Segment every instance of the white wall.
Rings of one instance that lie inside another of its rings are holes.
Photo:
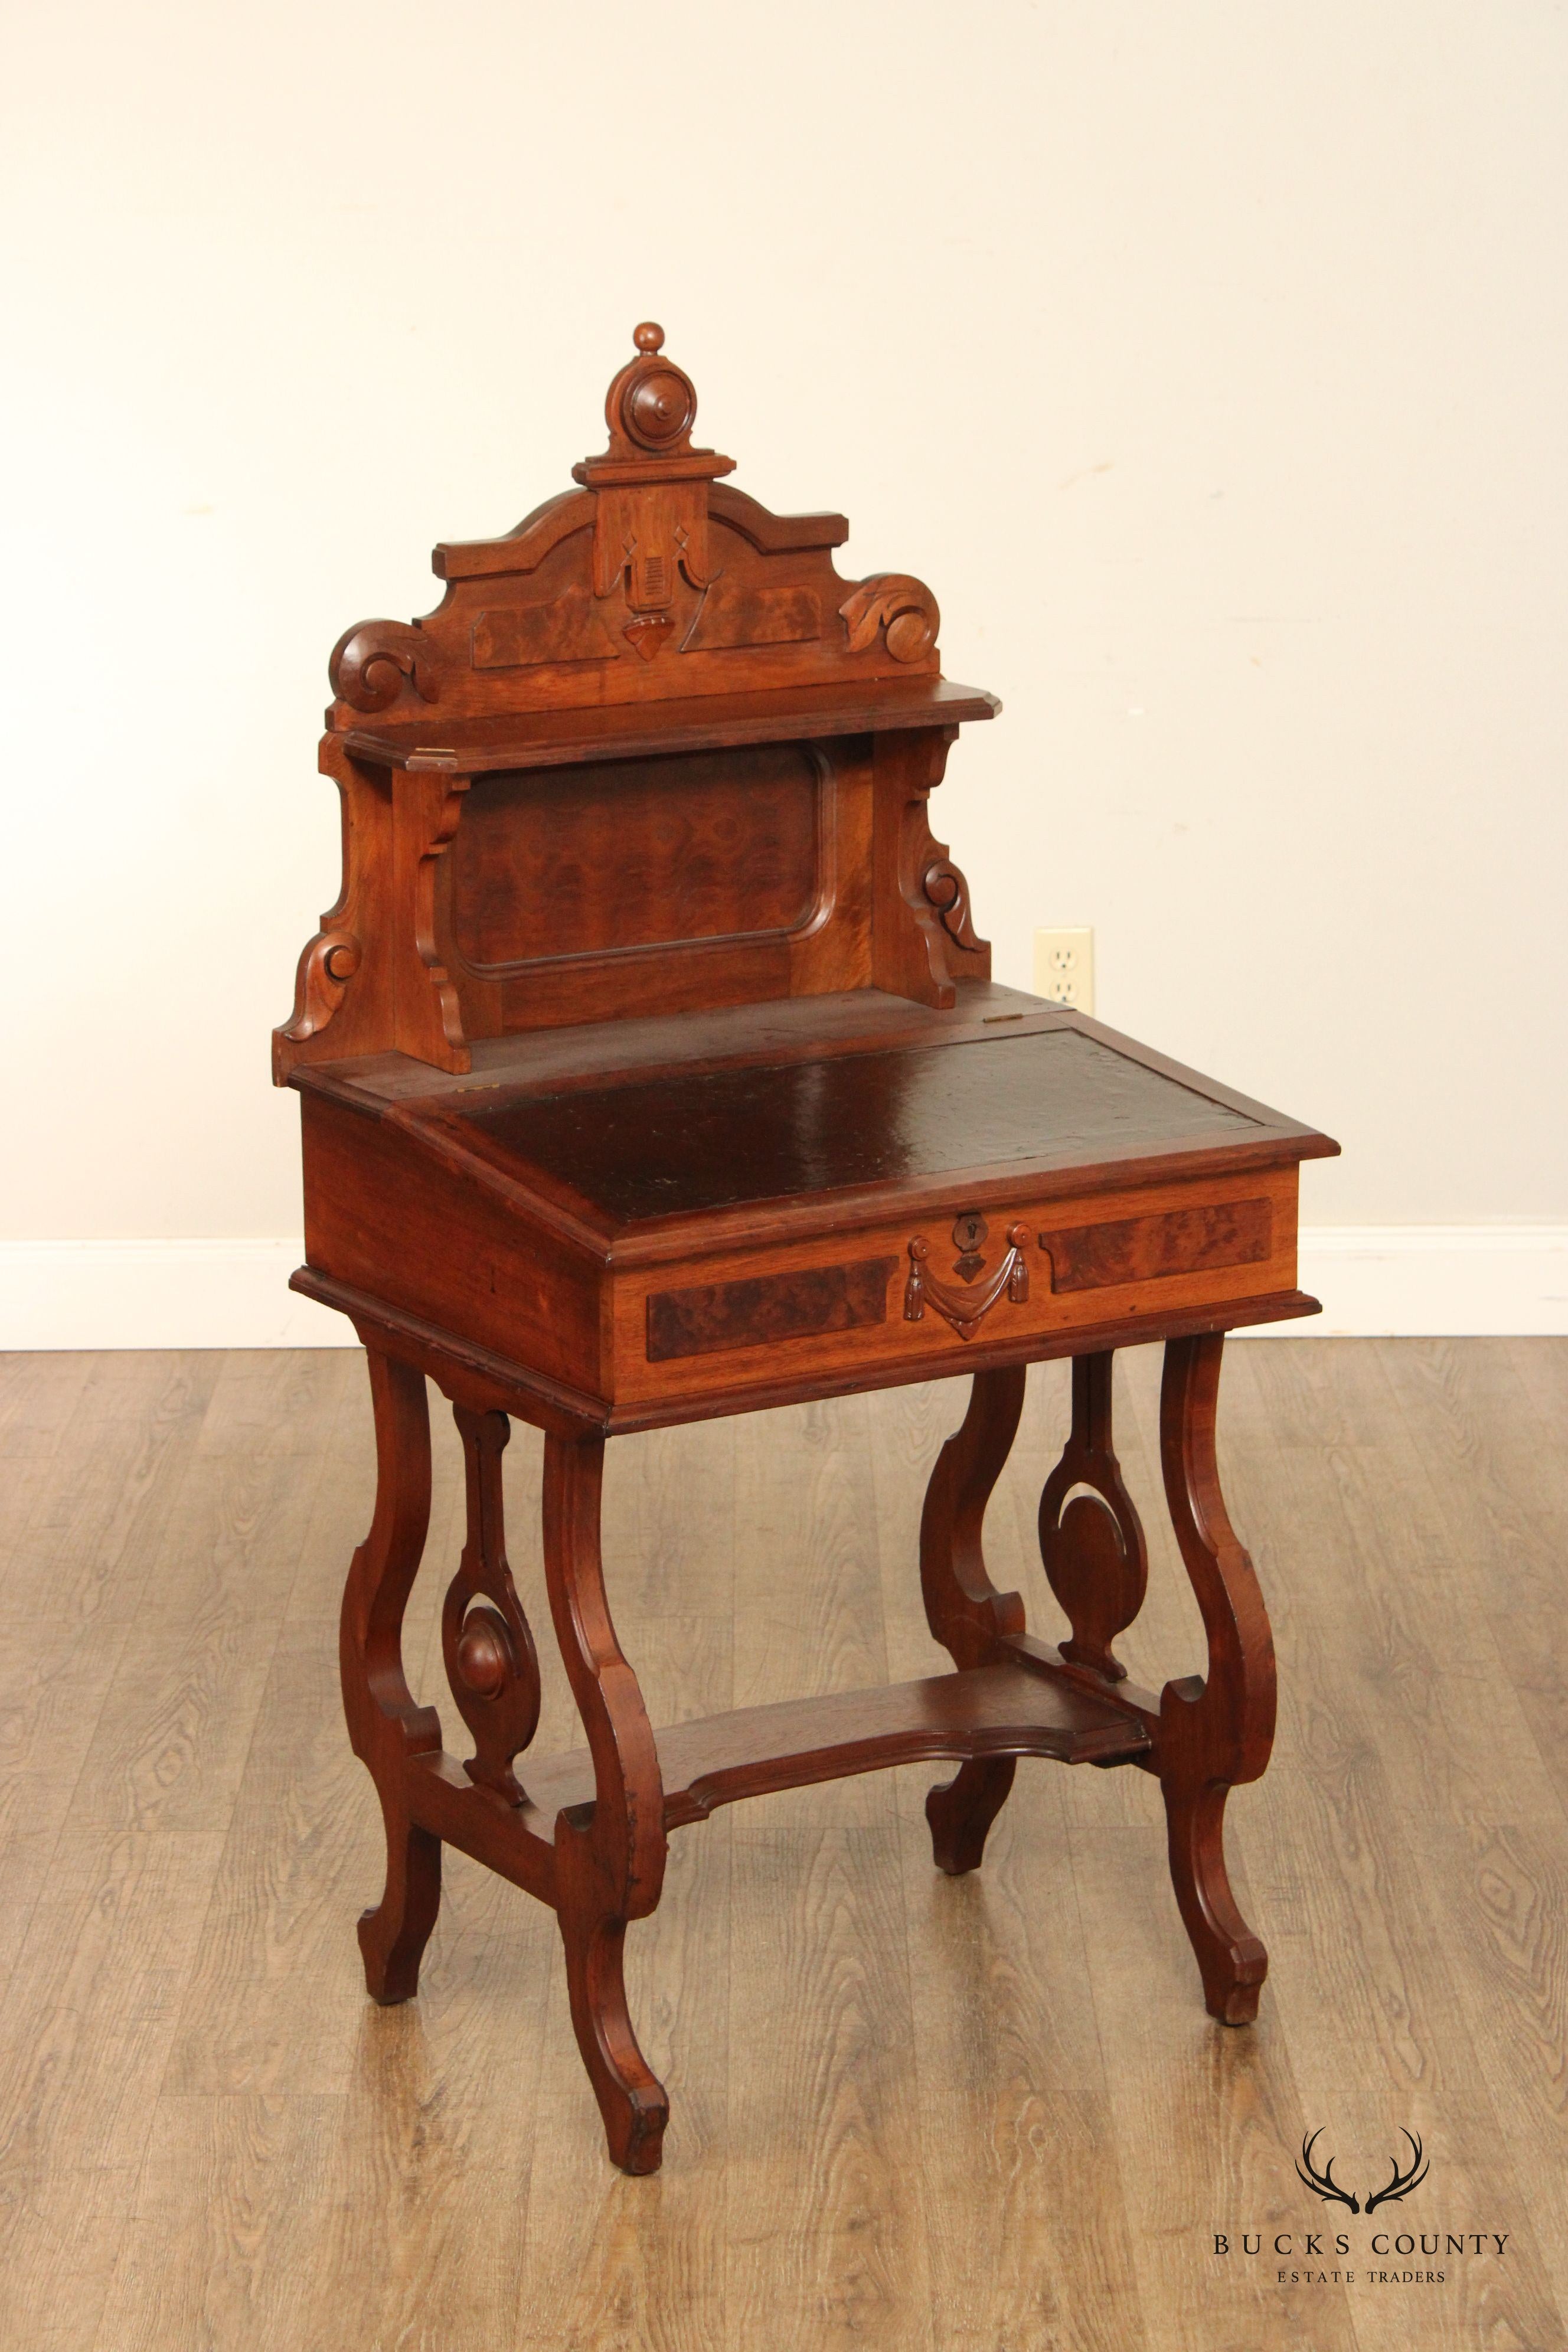
[[[1026,984],[1036,922],[1092,922],[1103,1016],[1340,1135],[1345,1159],[1307,1171],[1306,1216],[1321,1227],[1544,1225],[1566,1219],[1563,703],[1568,396],[1568,15],[1543,0],[1136,0],[585,8],[529,1],[63,1],[11,13],[3,106],[6,451],[7,1087],[15,1140],[0,1160],[0,1231],[20,1240],[292,1235],[299,1225],[295,1102],[267,1086],[268,1029],[288,1011],[295,953],[336,889],[336,795],[313,770],[329,648],[347,622],[430,608],[429,545],[507,528],[602,441],[602,393],[637,318],[656,316],[700,390],[700,436],[739,458],[738,482],[778,508],[841,505],[855,527],[841,569],[910,568],[937,589],[948,674],[999,690],[1006,715],[961,746],[939,805],[1005,978]]]

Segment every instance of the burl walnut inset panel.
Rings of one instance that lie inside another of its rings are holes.
[[[826,882],[823,772],[807,746],[779,743],[670,758],[585,764],[565,775],[528,772],[476,782],[450,851],[450,934],[453,951],[474,971],[499,978],[546,959],[719,939],[784,934],[806,925],[820,906]]]
[[[687,1286],[649,1295],[647,1305],[647,1360],[655,1362],[852,1329],[886,1321],[888,1287],[900,1265],[895,1256],[880,1256],[844,1265],[806,1268],[798,1272]]]
[[[657,1079],[552,1095],[500,1094],[448,1112],[501,1159],[535,1165],[625,1221],[1003,1163],[1107,1158],[1120,1146],[1233,1141],[1258,1131],[1258,1121],[1077,1031],[1066,1029],[931,1047],[862,1054],[778,1066],[662,1076]]]
[[[1040,1237],[1051,1258],[1053,1290],[1067,1293],[1188,1273],[1262,1263],[1270,1257],[1274,1211],[1268,1199],[1257,1199],[1050,1231]]]

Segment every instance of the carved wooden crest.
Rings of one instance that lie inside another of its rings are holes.
[[[635,330],[636,356],[613,378],[605,401],[608,448],[572,468],[580,488],[552,499],[500,540],[437,546],[433,567],[449,584],[443,604],[421,621],[362,623],[344,634],[331,658],[331,730],[352,730],[369,714],[429,726],[436,706],[442,720],[866,677],[918,676],[937,670],[938,605],[929,590],[906,573],[879,574],[856,585],[838,577],[829,553],[847,537],[847,522],[837,513],[782,519],[723,482],[734,461],[691,444],[698,401],[689,377],[663,353],[663,330],[649,321]]]
[[[359,623],[335,646],[321,766],[341,786],[344,817],[344,887],[300,960],[293,1018],[275,1034],[273,1070],[392,1048],[451,1072],[469,1068],[470,1040],[562,1024],[870,986],[950,1005],[957,979],[988,977],[990,951],[973,931],[963,879],[929,830],[927,803],[960,721],[992,715],[995,700],[940,677],[935,598],[907,572],[847,583],[831,560],[849,527],[837,512],[781,518],[728,483],[732,460],[694,442],[697,392],[649,321],[605,395],[606,447],[574,467],[574,484],[500,539],[438,545],[432,559],[447,594],[424,619]]]

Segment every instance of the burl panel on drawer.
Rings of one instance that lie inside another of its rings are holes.
[[[841,515],[779,518],[727,482],[732,461],[694,444],[695,391],[647,324],[606,395],[607,448],[574,468],[576,484],[499,539],[437,548],[444,601],[422,621],[360,623],[336,646],[321,763],[342,800],[343,887],[300,959],[292,1017],[274,1036],[274,1075],[301,1095],[307,1259],[295,1286],[350,1316],[369,1352],[380,1471],[374,1513],[345,1591],[342,1660],[350,1736],[377,1785],[389,1842],[385,1894],[359,1933],[374,1996],[407,1999],[437,1908],[441,1846],[457,1843],[556,1909],[575,2028],[614,2159],[633,2172],[656,2167],[668,2104],[634,2035],[621,1967],[626,1927],[658,1903],[668,1832],[747,1794],[940,1757],[958,1767],[926,1803],[939,1866],[974,1868],[1021,1756],[1149,1769],[1165,1793],[1173,1886],[1214,2015],[1237,2023],[1254,2014],[1266,1958],[1228,1889],[1221,1835],[1226,1794],[1267,1761],[1274,1699],[1267,1616],[1218,1490],[1212,1436],[1223,1333],[1314,1310],[1296,1285],[1298,1163],[1337,1149],[1323,1136],[1077,1013],[994,985],[963,877],[931,830],[928,807],[961,726],[994,716],[994,698],[941,677],[936,598],[910,573],[840,578]],[[959,1372],[973,1374],[968,1413],[931,1470],[918,1562],[929,1623],[951,1673],[655,1731],[612,1627],[598,1553],[603,1444],[611,1433]],[[1150,1694],[1131,1685],[1111,1648],[1142,1599],[1145,1546],[1110,1441],[1112,1350],[1150,1339],[1167,1343],[1162,1444],[1167,1500],[1210,1638],[1209,1673]],[[980,1523],[1018,1422],[1026,1365],[1072,1358],[1072,1434],[1041,1496],[1041,1567],[1070,1630],[1058,1649],[1026,1632],[1022,1601],[986,1579]],[[407,1685],[398,1630],[423,1547],[430,1490],[426,1379],[451,1399],[468,1466],[468,1538],[443,1609],[443,1654],[466,1759]],[[506,1562],[500,1463],[513,1416],[544,1431],[544,1549],[552,1612],[586,1745],[530,1764],[541,1689],[537,1654]]]

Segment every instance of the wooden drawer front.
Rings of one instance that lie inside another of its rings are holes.
[[[1022,1201],[913,1213],[894,1223],[635,1270],[617,1276],[615,1290],[615,1395],[623,1402],[773,1383],[789,1377],[929,1359],[934,1370],[954,1369],[976,1339],[985,1347],[1187,1307],[1295,1288],[1297,1170],[1290,1168],[1056,1202]]]

